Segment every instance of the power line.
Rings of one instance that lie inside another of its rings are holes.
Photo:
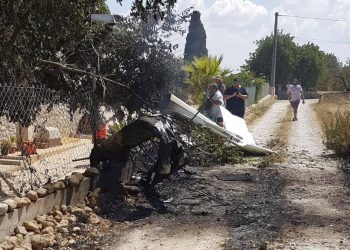
[[[302,37],[294,36],[294,38],[307,40],[314,41],[319,41],[326,42],[337,43],[346,44],[350,44],[350,41],[344,41],[330,40],[322,39],[312,38]]]
[[[349,22],[350,24],[350,20],[340,19],[323,18],[313,17],[304,16],[290,15],[282,14],[278,14],[278,16],[287,17],[291,17],[305,19],[309,19],[318,20],[327,21],[344,22]]]

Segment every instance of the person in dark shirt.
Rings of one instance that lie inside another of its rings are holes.
[[[234,115],[244,118],[245,108],[245,99],[249,98],[248,97],[248,94],[246,89],[240,85],[240,80],[236,78],[233,81],[233,85],[227,88],[224,93],[224,99],[226,102],[226,109],[228,110]]]

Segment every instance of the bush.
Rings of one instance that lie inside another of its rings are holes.
[[[185,144],[186,152],[188,156],[188,165],[193,166],[199,166],[204,167],[221,165],[230,164],[235,164],[243,162],[243,153],[236,147],[225,139],[217,135],[208,129],[197,124],[192,123],[191,121],[180,118],[176,122],[177,126],[176,127],[177,134],[186,135],[184,141],[188,141]],[[179,137],[180,141],[183,140],[183,136],[182,139]]]
[[[108,129],[107,133],[109,138],[113,137],[113,135],[120,131],[122,128],[126,126],[126,123],[124,122],[117,122],[113,124],[108,126]]]
[[[333,113],[328,113],[328,115],[322,119],[322,125],[325,137],[325,143],[328,148],[334,150],[338,154],[344,157],[350,156],[350,111],[342,112],[338,110],[337,112]]]

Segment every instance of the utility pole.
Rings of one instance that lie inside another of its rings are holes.
[[[275,95],[275,83],[276,65],[277,45],[277,32],[278,16],[278,12],[276,12],[275,15],[274,31],[273,44],[272,62],[271,75],[270,93],[271,95]]]

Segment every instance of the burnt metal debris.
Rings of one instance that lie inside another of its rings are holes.
[[[91,152],[90,159],[90,166],[99,168],[101,173],[98,184],[102,189],[111,191],[116,188],[115,181],[124,182],[129,181],[133,175],[138,174],[149,184],[155,184],[186,164],[186,154],[182,143],[175,137],[174,128],[170,125],[171,119],[163,115],[151,115],[141,117],[123,128],[111,137],[96,144]]]

